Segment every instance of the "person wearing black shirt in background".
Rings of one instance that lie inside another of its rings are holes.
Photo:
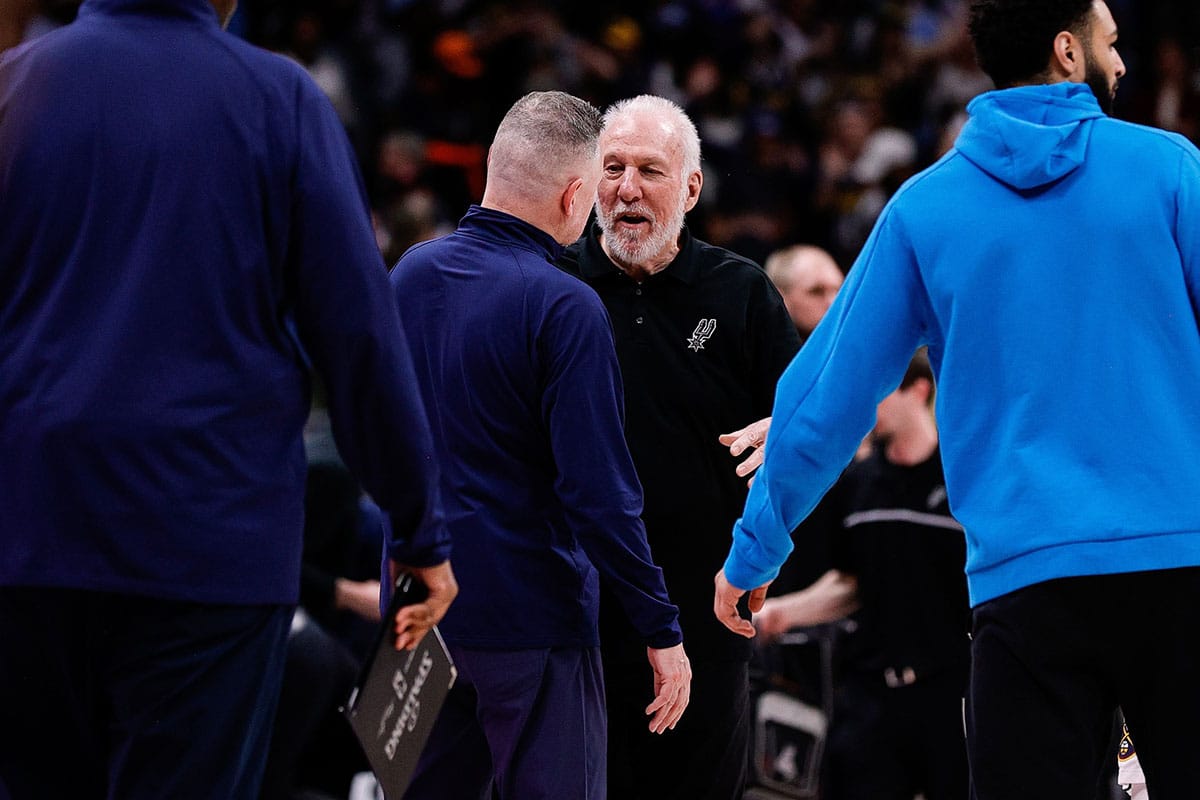
[[[851,464],[796,535],[825,535],[820,529],[838,528],[832,540],[835,566],[809,588],[767,600],[753,619],[760,633],[769,640],[791,627],[833,622],[854,612],[858,627],[845,644],[827,747],[824,796],[833,800],[909,800],[918,792],[929,800],[967,800],[968,784],[962,704],[969,664],[969,608],[964,570],[965,544],[961,526],[949,513],[933,412],[933,376],[926,356],[915,355],[899,387],[879,404],[871,456]]]

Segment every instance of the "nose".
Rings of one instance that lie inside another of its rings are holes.
[[[625,169],[621,176],[618,188],[618,194],[621,200],[625,202],[633,202],[637,200],[641,197],[640,183],[637,179],[637,170],[631,167]]]
[[[1126,73],[1126,68],[1124,63],[1119,54],[1114,51],[1114,54],[1116,58],[1116,64],[1115,77],[1118,79],[1122,78]]]

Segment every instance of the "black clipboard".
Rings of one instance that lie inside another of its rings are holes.
[[[363,667],[343,712],[362,747],[386,800],[400,800],[412,777],[419,758],[448,692],[455,682],[457,671],[435,625],[411,651],[396,651],[395,646],[394,617],[401,607],[423,601],[427,593],[424,585],[411,575],[403,574],[397,581],[375,645]]]

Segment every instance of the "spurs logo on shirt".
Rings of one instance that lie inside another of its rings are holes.
[[[697,352],[703,349],[705,342],[712,336],[716,329],[717,323],[715,319],[701,319],[698,323],[692,335],[687,340],[689,348]]]

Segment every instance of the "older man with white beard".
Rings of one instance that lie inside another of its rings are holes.
[[[626,394],[626,437],[645,491],[644,522],[655,561],[662,567],[670,595],[678,606],[693,670],[693,698],[688,712],[672,732],[660,737],[649,735],[642,711],[651,699],[643,646],[611,595],[601,594],[601,632],[609,722],[609,797],[740,799],[746,777],[749,712],[747,665],[751,643],[725,629],[711,614],[712,578],[727,553],[730,527],[740,514],[747,488],[717,436],[769,415],[777,378],[801,344],[781,297],[761,269],[751,261],[691,237],[683,222],[701,192],[700,142],[694,125],[677,105],[661,97],[641,96],[617,103],[606,112],[601,140],[602,176],[597,193],[597,224],[565,252],[559,264],[593,286],[611,315]]]

